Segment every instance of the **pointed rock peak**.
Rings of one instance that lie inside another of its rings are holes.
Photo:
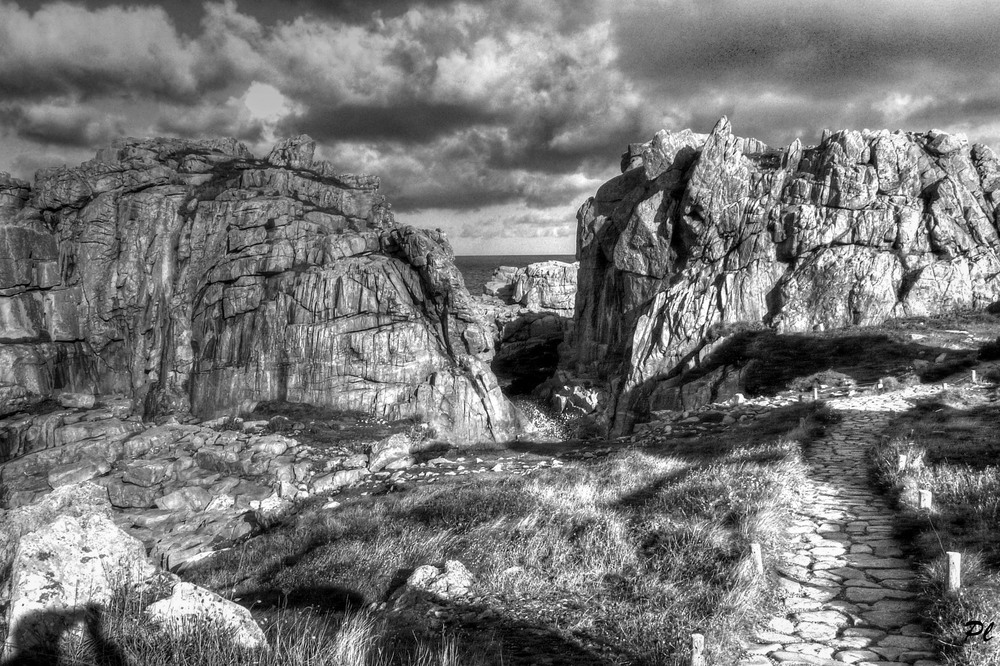
[[[727,116],[722,116],[716,124],[710,134],[711,135],[727,136],[732,134],[732,128]]]
[[[309,135],[302,134],[279,141],[270,152],[266,159],[268,163],[275,166],[296,169],[307,169],[312,166],[316,143]]]

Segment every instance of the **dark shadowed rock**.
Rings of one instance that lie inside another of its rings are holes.
[[[558,349],[571,325],[575,305],[578,264],[555,261],[533,263],[525,267],[500,266],[484,288],[484,297],[478,301],[486,319],[493,323],[496,353],[492,365],[494,371],[512,394],[529,393],[552,375],[558,364]]]
[[[624,173],[601,187],[580,209],[578,233],[579,279],[574,333],[560,363],[578,376],[598,380],[611,389],[605,417],[614,432],[627,432],[637,414],[684,403],[678,395],[680,373],[697,365],[722,342],[717,333],[735,325],[770,326],[783,332],[878,324],[890,317],[932,314],[962,308],[984,308],[1000,298],[1000,243],[997,232],[1000,177],[997,158],[990,149],[936,130],[926,134],[880,131],[829,132],[818,147],[804,147],[797,141],[787,148],[773,149],[758,141],[734,136],[725,118],[707,135],[663,131],[645,146],[631,146],[623,161]],[[733,377],[715,377],[703,381],[710,392]]]

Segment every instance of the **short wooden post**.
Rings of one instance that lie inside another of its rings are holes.
[[[948,559],[947,588],[948,593],[957,593],[961,586],[961,553],[948,551],[946,554]]]
[[[903,472],[905,470],[907,462],[907,454],[903,453],[898,455],[897,468],[899,472]]]
[[[813,397],[813,401],[818,401],[819,398],[818,389],[819,388],[813,387],[812,391]]]
[[[751,552],[756,572],[759,576],[763,576],[764,570],[761,545],[758,543],[751,543]]]
[[[919,490],[918,508],[922,510],[931,510],[932,506],[932,492],[929,490]]]
[[[977,384],[977,371],[973,369],[971,372],[971,376],[972,382],[973,384]]]
[[[706,666],[704,651],[705,642],[702,634],[694,633],[696,634],[692,634],[692,649],[691,666]]]

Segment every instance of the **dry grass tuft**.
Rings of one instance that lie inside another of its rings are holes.
[[[875,478],[897,495],[904,511],[901,519],[925,565],[925,594],[934,601],[929,617],[944,648],[948,664],[967,666],[997,666],[1000,662],[1000,649],[995,642],[966,637],[966,623],[975,620],[990,623],[1000,618],[1000,544],[995,537],[1000,529],[1000,468],[995,464],[1000,450],[1000,407],[984,403],[980,393],[953,391],[918,406],[895,421],[894,430],[908,434],[875,445],[872,450]],[[946,550],[963,553],[962,587],[958,595],[945,594]],[[917,496],[920,489],[931,490],[934,504],[931,512],[917,510]],[[900,456],[905,455],[905,464],[900,468]]]

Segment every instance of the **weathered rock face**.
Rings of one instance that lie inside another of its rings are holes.
[[[33,186],[0,174],[0,394],[24,401],[17,388],[42,397],[59,390],[130,396],[150,415],[190,411],[203,418],[230,412],[258,400],[282,400],[364,411],[391,419],[414,417],[433,423],[442,435],[471,441],[507,439],[516,428],[516,416],[488,368],[493,345],[454,265],[451,248],[440,234],[397,225],[374,176],[337,175],[329,163],[313,160],[313,141],[301,136],[281,143],[262,161],[234,140],[186,141],[167,139],[118,141],[81,167],[40,170]]]
[[[483,288],[486,298],[479,302],[485,316],[495,327],[494,341],[496,353],[491,366],[502,382],[508,382],[510,393],[528,393],[541,383],[551,377],[557,366],[559,357],[558,349],[572,323],[575,301],[578,264],[553,261],[530,264],[525,267],[500,266]]]
[[[532,312],[551,312],[564,316],[572,316],[575,305],[576,286],[579,264],[554,261],[532,263],[522,268],[500,266],[484,287],[485,294],[495,296],[508,303],[518,304]]]
[[[612,389],[607,415],[612,431],[627,432],[636,414],[675,403],[679,374],[709,354],[729,325],[773,326],[780,331],[798,331],[880,323],[889,317],[923,315],[961,308],[982,308],[1000,298],[1000,263],[996,213],[1000,204],[1000,162],[990,149],[938,131],[923,134],[846,131],[825,134],[820,146],[806,148],[797,141],[787,148],[772,149],[758,141],[734,136],[725,118],[707,135],[661,131],[649,143],[632,145],[622,160],[623,174],[603,185],[579,210],[578,255],[581,261],[574,338],[561,363],[579,375],[599,378]]]

